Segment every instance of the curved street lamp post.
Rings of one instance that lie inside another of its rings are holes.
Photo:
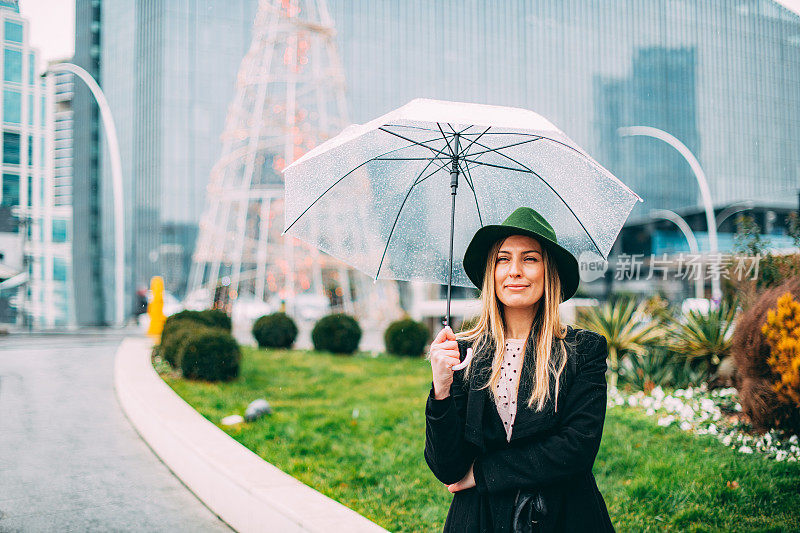
[[[85,69],[70,63],[57,63],[49,67],[46,76],[58,72],[68,72],[81,79],[89,89],[97,103],[101,114],[110,157],[114,206],[115,271],[115,324],[119,327],[123,326],[125,318],[124,311],[124,215],[121,159],[117,134],[110,108],[103,92],[92,76]]]
[[[650,217],[656,219],[664,219],[672,222],[678,227],[685,237],[689,246],[691,253],[699,255],[699,247],[695,235],[685,220],[673,211],[661,209],[655,209],[650,212]],[[703,298],[704,292],[704,281],[701,275],[695,278],[695,298]]]
[[[646,126],[618,127],[617,132],[621,137],[640,136],[651,137],[667,143],[679,152],[689,164],[699,185],[702,199],[704,205],[709,237],[709,252],[712,256],[718,254],[717,226],[709,186],[704,172],[699,162],[689,149],[679,140],[670,134],[657,128]],[[720,279],[716,276],[712,276],[712,299],[718,301],[721,297]]]

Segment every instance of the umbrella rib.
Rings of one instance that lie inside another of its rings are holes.
[[[564,205],[572,214],[576,220],[581,226],[587,236],[591,241],[598,253],[606,259],[593,237],[580,219],[571,207],[555,189],[540,175],[531,169],[507,155],[503,154],[498,154],[527,169],[526,170],[522,170],[476,161],[471,161],[465,158],[463,160],[481,165],[520,172],[531,173],[537,177],[561,200]],[[480,143],[476,143],[480,146],[488,148]],[[496,150],[488,149],[492,151]]]
[[[412,145],[400,147],[389,151],[383,154],[374,157],[367,160],[355,167],[338,179],[323,192],[308,206],[303,211],[291,224],[284,229],[282,235],[286,233],[291,227],[323,197],[335,186],[351,174],[360,168],[376,159],[387,155],[413,146],[413,143]],[[429,149],[432,149],[424,145],[421,145]],[[422,143],[414,142],[414,144],[420,144]]]
[[[446,167],[446,165],[441,166],[432,172],[427,176],[421,180],[418,178],[436,161],[433,158],[422,170],[415,179],[406,194],[400,207],[397,212],[396,217],[391,229],[377,270],[375,276],[375,280],[377,281],[383,263],[395,228],[401,214],[404,206],[414,187],[429,177]]]
[[[543,139],[543,137],[537,137],[537,138],[510,144],[492,149],[482,150],[484,151],[474,152],[467,155],[474,156],[483,154],[498,150],[501,150],[521,145],[538,141]]]
[[[418,126],[414,126],[401,124],[387,124],[383,126],[386,127],[398,127],[405,128],[414,129],[436,133],[438,131],[437,130],[430,128],[426,128]]]
[[[488,135],[507,135],[530,136],[534,136],[544,140],[547,140],[560,145],[571,150],[575,152],[592,163],[591,158],[586,154],[572,146],[556,139],[541,135],[530,134],[526,133],[510,132],[493,132]]]
[[[465,156],[465,155],[471,146],[479,139],[491,129],[491,127],[487,127],[482,133],[468,144],[458,155],[461,157]],[[470,155],[474,155],[476,154],[472,154]]]
[[[451,156],[445,152],[431,147],[423,143],[409,138],[389,130],[384,127],[380,127],[379,130],[384,131],[390,134],[412,143],[414,145],[418,145],[426,148],[434,152],[447,158],[450,158]],[[437,138],[424,142],[431,142],[439,139]]]
[[[435,157],[435,158],[428,157],[406,158],[391,158],[377,157],[372,159],[372,161],[416,161],[420,160],[425,161],[449,161],[449,159]]]
[[[473,194],[475,200],[476,208],[479,219],[479,222],[482,228],[483,227],[482,218],[478,201],[473,181],[468,165],[464,165],[464,176]]]
[[[524,168],[514,168],[502,165],[501,165],[473,160],[465,158],[460,159],[469,163],[473,163],[476,165],[481,165],[501,169],[519,172],[526,173],[533,173],[532,169]]]
[[[438,165],[439,165],[437,171],[440,170],[447,170],[449,166],[445,163],[446,164],[441,164],[439,163],[440,159],[433,159],[430,161]],[[415,185],[418,185],[436,173],[428,174],[425,178],[419,179],[415,183]],[[426,169],[423,169],[423,173],[424,171]]]
[[[449,142],[439,122],[436,122],[437,126],[442,135],[442,137],[445,141],[448,149],[450,151],[451,157],[455,157],[455,154],[453,148],[451,147]]]

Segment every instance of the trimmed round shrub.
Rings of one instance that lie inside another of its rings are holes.
[[[223,311],[219,309],[207,309],[199,312],[202,318],[210,327],[213,327],[223,329],[229,332],[232,331],[232,322],[230,317]]]
[[[157,354],[159,355],[174,368],[180,368],[180,359],[183,347],[186,341],[200,331],[206,329],[206,327],[190,320],[181,320],[172,323],[169,330],[162,334],[161,342],[158,348]]]
[[[231,334],[218,328],[203,328],[194,332],[184,342],[180,357],[180,363],[183,376],[188,379],[198,379],[208,381],[223,381],[232,379],[238,376],[240,368],[241,352],[238,344]]]
[[[184,310],[167,317],[162,334],[162,339],[165,332],[167,332],[172,322],[189,320],[204,326],[220,328],[230,332],[232,327],[230,319],[222,310],[210,309],[202,311]]]
[[[313,343],[315,350],[346,354],[351,354],[357,350],[362,333],[362,331],[357,321],[352,317],[346,314],[331,314],[321,318],[315,325],[311,334]]]
[[[430,338],[430,333],[426,325],[410,318],[406,318],[391,323],[385,331],[384,336],[384,340],[387,352],[395,355],[415,357],[421,356],[427,343]]]
[[[298,329],[294,321],[286,314],[282,312],[277,312],[272,314],[263,316],[256,320],[252,329],[252,333],[260,347],[279,348],[288,348],[292,346],[298,334]]]

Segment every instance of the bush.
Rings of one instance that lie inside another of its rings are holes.
[[[777,307],[778,299],[787,292],[791,293],[795,299],[800,299],[800,279],[795,278],[779,286],[767,290],[757,298],[751,306],[744,311],[737,322],[733,337],[732,354],[736,362],[738,382],[736,386],[738,390],[743,413],[749,417],[754,428],[760,431],[765,431],[775,427],[785,426],[784,405],[773,388],[775,377],[773,370],[768,362],[772,354],[770,344],[761,329],[767,321],[769,312]]]
[[[311,335],[315,350],[322,351],[329,351],[335,353],[351,354],[357,350],[362,333],[361,329],[357,321],[351,316],[344,314],[331,314],[322,318],[315,324]]]
[[[222,329],[229,332],[232,332],[232,322],[230,317],[225,312],[220,309],[208,309],[200,311],[200,315],[208,326]]]
[[[269,315],[263,316],[256,320],[252,328],[252,333],[258,343],[259,347],[282,348],[288,348],[292,346],[298,334],[298,329],[294,321],[286,314],[282,312],[278,312]]]
[[[775,378],[772,386],[777,396],[781,406],[777,414],[780,425],[792,431],[800,431],[800,303],[793,298],[791,292],[787,292],[777,300],[777,309],[768,311],[767,320],[762,328],[762,332],[766,337],[771,349],[771,354],[767,362],[774,374]]]
[[[199,379],[209,381],[222,381],[232,379],[239,375],[241,354],[238,344],[230,333],[218,328],[203,328],[192,333],[184,343],[180,363],[183,376],[188,379]]]
[[[187,339],[194,335],[199,331],[206,329],[206,326],[201,325],[191,320],[184,319],[172,322],[168,331],[165,327],[157,353],[160,356],[174,368],[180,368],[180,359],[183,346]]]
[[[405,318],[391,323],[386,330],[384,334],[384,339],[387,352],[397,355],[416,357],[422,355],[425,346],[430,338],[430,333],[427,327],[422,323],[409,318]]]
[[[230,332],[232,329],[231,319],[222,311],[217,309],[210,309],[202,311],[184,310],[167,317],[164,327],[164,331],[167,331],[171,322],[190,320],[198,324],[214,328],[220,328]],[[162,331],[162,339],[164,334]]]
[[[723,300],[717,308],[704,313],[697,311],[690,311],[685,317],[685,323],[676,323],[670,337],[671,349],[687,359],[687,366],[695,370],[701,370],[703,375],[708,376],[713,374],[723,359],[728,356],[731,348],[734,319],[738,302],[734,301]]]

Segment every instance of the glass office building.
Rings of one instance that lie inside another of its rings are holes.
[[[714,205],[718,210],[743,199],[780,209],[796,208],[800,173],[800,16],[769,0],[706,2],[694,0],[508,0],[501,2],[473,0],[328,0],[346,76],[351,121],[364,122],[419,96],[529,108],[547,117],[646,200],[632,212],[631,222],[646,220],[652,209],[672,209],[689,215],[701,205],[698,185],[685,160],[670,146],[650,138],[620,138],[619,127],[641,125],[659,128],[677,137],[698,157],[708,177]],[[164,275],[168,289],[180,294],[184,286],[210,170],[222,150],[219,139],[240,61],[248,47],[256,0],[203,0],[196,2],[141,0],[90,0],[100,12],[100,76],[118,125],[126,186],[127,296],[156,274]],[[110,187],[104,187],[101,204],[103,235],[113,234]],[[113,244],[103,243],[104,287],[112,287]],[[79,20],[75,32],[87,31],[88,17]],[[665,240],[678,232],[665,230]],[[694,227],[702,232],[702,216]]]
[[[101,7],[101,36],[100,78],[118,130],[125,187],[127,310],[132,309],[135,290],[149,287],[151,276],[163,276],[166,290],[181,295],[185,289],[200,216],[205,203],[205,190],[211,169],[221,151],[220,138],[228,106],[233,97],[236,74],[241,60],[248,48],[257,2],[250,0],[205,0],[198,2],[139,0],[103,0]],[[101,224],[105,235],[113,235],[113,219],[111,187],[101,187],[103,206]],[[113,243],[106,239],[103,244],[104,287],[113,288]],[[106,291],[106,319],[110,320],[113,292]],[[106,156],[103,165],[103,176],[111,176]]]
[[[675,135],[698,157],[708,177],[714,206],[722,206],[744,199],[797,206],[800,167],[800,16],[769,0],[726,2],[626,0],[591,1],[587,0],[511,0],[500,3],[456,0],[395,2],[391,0],[330,0],[347,79],[352,119],[362,123],[418,96],[524,107],[546,116],[646,200],[631,215],[636,219],[655,209],[680,209],[700,205],[699,188],[686,162],[672,147],[650,138],[619,138],[616,128],[637,125],[654,126]]]
[[[30,231],[24,247],[25,262],[29,265],[27,296],[22,310],[24,322],[35,329],[59,329],[76,327],[74,310],[72,248],[72,223],[73,115],[72,104],[74,81],[71,73],[59,72],[45,78],[45,86],[43,146],[45,157],[43,172],[33,178],[30,207],[20,211],[25,215]]]
[[[76,321],[82,325],[105,325],[106,296],[102,267],[103,240],[113,233],[113,226],[104,234],[101,215],[102,209],[101,186],[111,181],[101,179],[101,128],[99,110],[88,88],[82,82],[74,84],[72,105],[73,111],[73,228],[72,241],[76,267],[73,271]],[[102,80],[100,75],[102,23],[102,0],[76,0],[75,51],[72,62],[87,71],[101,86]],[[113,308],[112,302],[107,303]]]
[[[28,22],[20,16],[15,2],[0,3],[0,38],[2,57],[0,64],[0,78],[2,85],[0,96],[0,123],[2,127],[2,149],[0,155],[0,262],[11,269],[26,274],[28,280],[40,275],[43,265],[29,260],[30,247],[39,240],[40,226],[33,223],[36,215],[33,210],[41,198],[45,164],[44,140],[45,112],[43,83],[35,72],[36,52],[30,48]],[[0,320],[7,322],[22,322],[26,315],[21,312],[31,300],[31,283],[23,283],[0,291]]]

